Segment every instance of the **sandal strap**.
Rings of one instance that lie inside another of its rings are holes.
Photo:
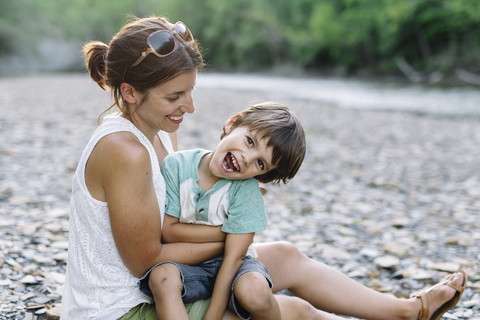
[[[464,287],[459,285],[452,281],[448,281],[448,282],[444,284],[447,285],[451,287],[457,291],[461,293],[463,293],[464,289]]]
[[[417,295],[415,296],[421,299],[422,308],[419,314],[418,319],[419,320],[429,320],[428,315],[428,301],[425,293],[424,292]]]

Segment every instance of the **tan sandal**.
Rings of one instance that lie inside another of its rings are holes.
[[[467,278],[464,270],[457,271],[462,274],[464,279],[461,287],[452,281],[454,280],[446,280],[439,283],[435,285],[426,291],[420,293],[413,296],[421,299],[422,308],[419,314],[418,320],[439,320],[442,316],[445,313],[456,305],[460,299],[464,291],[467,282]],[[457,291],[452,299],[451,299],[438,308],[433,314],[429,319],[428,317],[429,310],[428,307],[428,301],[426,295],[427,293],[432,291],[442,285],[447,285],[453,288]]]

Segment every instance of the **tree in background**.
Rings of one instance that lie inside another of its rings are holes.
[[[474,0],[301,0],[294,1],[278,0],[199,0],[193,4],[186,1],[170,2],[172,17],[182,17],[192,23],[192,29],[203,45],[209,50],[206,56],[212,66],[224,69],[240,68],[246,70],[256,70],[285,64],[299,67],[320,69],[340,67],[348,74],[365,71],[384,74],[401,71],[413,81],[437,81],[450,74],[466,69],[474,72],[479,71],[480,29],[480,1]]]
[[[10,0],[0,0],[0,56],[4,56],[18,52],[22,50],[31,50],[35,47],[32,43],[32,30],[35,30],[35,26],[32,22],[31,17],[31,13],[26,6],[26,0],[20,0],[12,1]]]
[[[403,72],[412,81],[438,81],[449,75],[469,75],[473,72],[480,72],[480,1],[476,0],[240,0],[117,0],[113,1],[75,0],[57,0],[53,1],[35,0],[0,0],[0,52],[9,53],[21,50],[19,43],[35,43],[32,35],[57,37],[67,39],[75,38],[80,42],[98,39],[107,43],[114,32],[120,28],[129,14],[138,16],[165,15],[172,21],[183,20],[203,46],[206,60],[210,66],[222,70],[238,70],[251,71],[283,66],[321,70],[343,70],[345,74],[365,73],[388,74]],[[30,23],[13,26],[25,21],[31,16]]]

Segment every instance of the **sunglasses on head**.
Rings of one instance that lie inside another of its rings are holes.
[[[184,23],[179,21],[174,24],[173,31],[165,30],[161,30],[151,33],[147,39],[147,48],[142,52],[140,57],[128,68],[125,71],[125,73],[132,67],[136,66],[142,62],[150,53],[154,53],[157,57],[167,57],[175,51],[176,47],[175,34],[179,40],[185,44],[190,44],[194,42],[194,39],[192,33]]]

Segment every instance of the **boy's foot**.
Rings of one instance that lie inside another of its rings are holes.
[[[429,289],[414,296],[420,299],[421,304],[421,308],[418,316],[418,320],[437,320],[441,318],[443,314],[455,306],[460,299],[466,286],[467,278],[464,271],[460,270],[459,272],[447,276],[442,279],[442,281]]]

